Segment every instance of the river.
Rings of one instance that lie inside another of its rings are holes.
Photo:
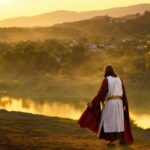
[[[37,101],[32,99],[13,98],[5,96],[0,98],[0,109],[4,109],[10,111],[16,111],[30,113],[43,115],[50,116],[54,116],[59,117],[72,119],[77,120],[83,112],[84,108],[80,108],[73,106],[75,105],[70,105],[66,103],[61,103],[57,101],[55,102],[50,102],[50,100],[42,100],[42,102]],[[136,114],[131,111],[130,112],[130,116],[135,122],[136,125],[144,129],[150,128],[150,115],[146,114],[141,114],[143,115]]]

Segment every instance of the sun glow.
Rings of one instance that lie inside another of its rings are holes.
[[[130,113],[131,118],[136,122],[134,123],[138,125],[136,126],[142,127],[144,129],[150,128],[150,115],[145,114],[141,115],[133,114],[135,113]]]
[[[122,1],[109,0],[105,1],[97,0],[81,0],[83,1],[75,0],[42,0],[44,1],[37,0],[39,1],[33,0],[34,1],[28,0],[0,0],[0,20],[13,17],[26,16],[31,16],[49,12],[51,11],[60,10],[65,10],[80,11],[99,10],[116,7],[126,6],[138,4],[143,3],[150,3],[150,0],[127,0],[126,2]]]
[[[11,1],[3,0],[0,1],[0,6],[5,6],[11,3]]]
[[[5,109],[9,111],[15,111],[31,113],[35,114],[39,114],[49,116],[55,116],[64,118],[77,119],[78,119],[81,113],[81,110],[75,108],[75,107],[68,104],[61,104],[63,103],[55,102],[51,103],[45,102],[42,104],[38,104],[37,102],[30,99],[26,99],[24,100],[20,98],[21,99],[17,99],[8,97],[2,97],[0,100],[0,109]]]
[[[8,15],[10,11],[14,8],[16,8],[16,3],[14,3],[14,0],[0,0],[0,15],[5,15],[7,14]],[[4,14],[4,13],[5,13],[6,14]]]

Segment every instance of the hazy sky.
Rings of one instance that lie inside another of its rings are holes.
[[[150,0],[0,0],[0,20],[2,19],[20,16],[30,16],[39,14],[51,11],[58,10],[71,10],[82,11],[93,10],[97,10],[115,7],[121,6],[125,6],[132,5],[140,3],[150,3]]]

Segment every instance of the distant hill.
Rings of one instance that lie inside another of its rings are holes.
[[[72,22],[91,18],[97,16],[101,16],[108,15],[112,17],[121,17],[126,15],[138,13],[142,13],[146,10],[150,10],[150,4],[138,4],[140,5],[135,5],[126,7],[122,7],[107,9],[103,10],[91,11],[82,12],[70,11],[65,11],[63,10],[51,12],[44,14],[35,16],[27,17],[23,17],[13,18],[2,20],[0,22],[0,27],[25,27],[44,26],[51,26],[55,24],[67,22]]]
[[[53,39],[70,39],[78,39],[83,38],[90,39],[94,37],[95,38],[107,38],[111,37],[120,38],[131,36],[145,36],[149,35],[150,31],[150,12],[148,11],[143,14],[144,15],[135,14],[117,18],[113,18],[108,16],[103,16],[95,17],[93,18],[80,21],[67,23],[59,24],[55,25],[51,27],[21,28],[11,27],[13,28],[0,28],[0,41],[11,42],[31,40],[34,41],[38,40]]]
[[[130,15],[122,17],[117,18],[113,18],[108,16],[94,17],[95,18],[80,21],[71,23],[65,23],[56,25],[52,27],[51,28],[53,32],[50,33],[54,33],[59,37],[68,36],[81,37],[88,37],[90,38],[94,36],[99,37],[110,37],[112,36],[117,38],[118,37],[140,35],[148,35],[150,32],[150,12],[148,11],[141,15]]]

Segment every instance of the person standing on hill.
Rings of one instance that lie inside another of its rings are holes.
[[[132,134],[129,113],[128,103],[125,89],[123,81],[120,77],[117,76],[112,65],[106,65],[104,69],[104,79],[103,79],[101,87],[96,96],[89,102],[87,107],[77,122],[78,125],[83,128],[88,128],[94,132],[98,135],[98,138],[108,141],[108,144],[114,144],[115,140],[120,140],[120,144],[133,144],[134,140]],[[102,105],[102,110],[101,108]]]

